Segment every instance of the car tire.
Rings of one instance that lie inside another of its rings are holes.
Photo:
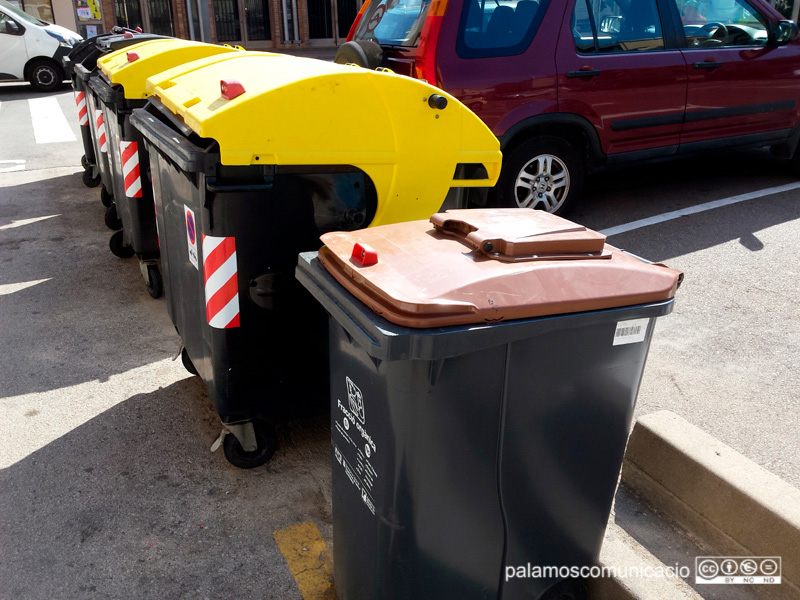
[[[46,60],[36,60],[30,66],[28,80],[34,89],[41,92],[48,92],[56,90],[62,85],[64,78],[63,72],[54,62]]]
[[[383,61],[383,50],[379,44],[371,40],[357,40],[346,42],[338,49],[334,58],[334,62],[338,64],[354,64],[368,69],[373,70],[381,66]]]
[[[799,143],[791,157],[786,161],[788,169],[791,174],[796,177],[800,177],[800,145]],[[774,149],[772,153],[775,153]]]
[[[529,208],[545,210],[554,214],[562,216],[567,214],[574,208],[583,186],[584,174],[584,165],[579,153],[573,146],[559,137],[542,135],[530,138],[506,153],[501,175],[495,188],[489,198],[489,206],[508,208]]]

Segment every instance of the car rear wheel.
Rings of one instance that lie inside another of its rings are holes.
[[[502,171],[490,204],[497,207],[515,207],[537,209],[563,216],[573,209],[583,185],[584,167],[579,154],[570,144],[560,138],[552,136],[537,136],[527,140],[506,154]]]
[[[58,89],[61,85],[64,78],[62,72],[56,64],[46,60],[37,60],[30,67],[28,79],[30,83],[37,91],[44,92],[48,92]]]

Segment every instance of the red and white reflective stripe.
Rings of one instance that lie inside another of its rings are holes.
[[[80,91],[75,93],[75,99],[78,110],[79,122],[80,126],[88,126],[89,123],[88,110],[86,102],[85,92]]]
[[[142,190],[137,142],[129,141],[119,141],[125,192],[126,196],[132,198],[142,198]]]
[[[107,153],[107,146],[106,131],[103,117],[103,113],[98,109],[96,113],[96,125],[97,141],[101,152]]]
[[[238,294],[236,249],[234,237],[217,237],[203,235],[202,240],[203,262],[203,268],[205,283],[205,293],[207,320],[209,325],[216,328],[230,328],[239,327],[240,316]]]

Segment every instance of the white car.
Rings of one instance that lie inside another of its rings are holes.
[[[62,58],[68,54],[76,43],[83,39],[78,34],[59,26],[42,21],[16,8],[4,0],[0,0],[0,81],[9,80],[28,80],[35,89],[42,91],[50,91],[58,88],[66,77],[62,65]]]

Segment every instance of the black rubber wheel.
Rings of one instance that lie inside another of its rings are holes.
[[[85,170],[82,176],[82,180],[85,186],[91,188],[97,187],[101,183],[101,179],[100,175],[94,176],[92,174],[92,170],[91,166],[90,168]]]
[[[163,281],[162,276],[156,264],[151,264],[147,266],[148,282],[146,287],[150,296],[155,299],[160,298],[163,293]]]
[[[517,207],[539,209],[559,215],[566,215],[574,208],[583,186],[584,174],[584,165],[579,153],[575,148],[563,139],[553,136],[537,136],[524,141],[506,154],[500,177],[496,186],[489,195],[489,206],[507,208]]]
[[[119,258],[129,258],[134,255],[134,251],[131,245],[125,245],[123,231],[116,231],[111,237],[109,241],[109,247],[112,253]]]
[[[107,188],[103,185],[100,192],[100,196],[101,202],[106,208],[110,207],[113,203],[113,196],[108,192]]]
[[[373,70],[381,66],[383,61],[383,50],[379,44],[371,40],[355,40],[344,43],[337,51],[334,58],[334,62],[338,64],[347,64],[352,63],[368,69]]]
[[[91,166],[88,161],[85,155],[83,155],[80,160],[81,162],[81,166],[86,170],[90,170]]]
[[[48,92],[56,90],[62,85],[64,78],[64,74],[55,62],[48,60],[36,60],[30,65],[28,75],[28,80],[34,89],[41,92]]]
[[[104,221],[107,227],[112,230],[118,230],[122,228],[122,224],[119,218],[117,212],[116,207],[113,203],[107,207],[105,214]]]
[[[254,427],[257,444],[257,449],[252,452],[245,452],[237,438],[231,432],[224,437],[223,448],[226,459],[234,466],[245,469],[254,468],[265,464],[274,454],[278,446],[278,439],[277,434],[273,426],[261,420],[253,420]]]
[[[188,353],[185,347],[181,349],[181,360],[184,367],[189,373],[197,377],[199,374],[191,359],[188,354]]]
[[[796,177],[800,178],[800,145],[798,145],[793,154],[786,162],[789,172]]]

